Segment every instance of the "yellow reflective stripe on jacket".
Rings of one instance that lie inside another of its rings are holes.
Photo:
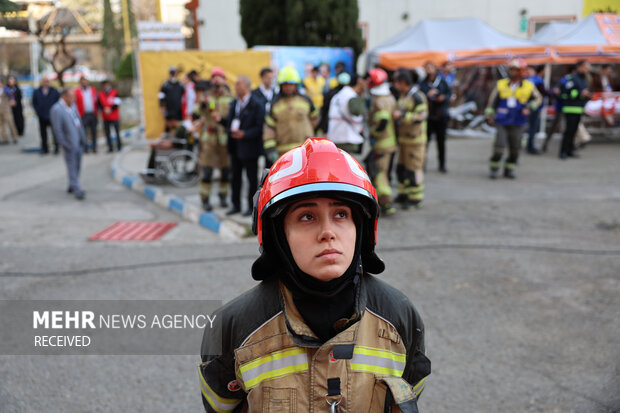
[[[276,117],[283,111],[287,108],[286,102],[284,100],[280,100],[274,104],[271,108],[271,114],[275,117]]]
[[[307,353],[304,348],[296,347],[295,347],[272,353],[242,365],[239,368],[241,376],[247,390],[257,386],[261,381],[272,379],[299,372],[308,370],[308,362]]]
[[[385,138],[377,139],[377,140],[374,146],[374,149],[379,150],[392,148],[392,147],[396,146],[397,142],[395,137],[391,133],[389,136]]]
[[[411,111],[407,112],[406,113],[404,117],[404,122],[405,122],[409,123],[418,121],[419,122],[426,120],[427,114],[427,108],[424,104],[422,109],[418,110],[418,109],[412,112]],[[418,106],[422,106],[423,105],[418,105]]]
[[[275,139],[268,139],[270,140],[265,140],[263,145],[265,149],[272,148],[276,147],[277,143]]]
[[[243,400],[235,399],[230,399],[224,398],[216,394],[210,387],[207,383],[202,374],[202,370],[199,365],[199,373],[202,393],[205,398],[209,404],[215,411],[219,413],[223,413],[232,412],[236,407]]]
[[[419,396],[422,392],[424,390],[426,378],[424,378],[418,382],[414,387],[413,385],[413,392],[415,393],[416,397],[420,397]]]
[[[319,114],[320,114],[319,110],[315,107],[315,109],[309,114],[310,119],[314,119],[318,118]]]
[[[276,127],[276,123],[273,117],[269,115],[268,114],[265,118],[265,122],[269,127],[274,128]]]
[[[311,104],[303,98],[296,98],[292,100],[292,107],[306,111],[307,111],[309,115],[311,111]]]
[[[369,347],[359,346],[355,346],[350,366],[353,371],[360,371],[381,374],[387,374],[401,377],[405,369],[406,359],[406,355],[392,352],[387,350]]]
[[[563,113],[574,114],[583,114],[585,111],[584,107],[578,106],[564,106],[562,107],[562,111]]]
[[[379,122],[383,119],[385,119],[389,121],[391,116],[390,112],[386,110],[379,110],[373,114],[373,121],[378,123]]]

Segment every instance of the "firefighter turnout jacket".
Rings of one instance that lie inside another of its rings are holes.
[[[398,124],[398,144],[425,144],[427,141],[427,136],[426,129],[427,125],[428,109],[427,100],[425,96],[417,87],[413,87],[408,94],[405,95],[398,100],[398,107],[403,115]]]
[[[395,151],[396,145],[396,136],[392,114],[397,107],[394,97],[391,94],[385,95],[372,96],[371,105],[369,112],[369,125],[371,136],[375,141],[373,146],[373,150],[378,153],[390,153]]]
[[[350,319],[341,319],[336,324],[338,333],[326,342],[321,342],[304,322],[294,303],[291,292],[275,278],[270,278],[218,310],[221,336],[207,329],[203,338],[199,376],[204,406],[207,412],[329,412],[331,403],[337,402],[341,412],[384,412],[385,406],[398,405],[403,412],[417,412],[417,400],[424,387],[425,378],[430,372],[430,362],[424,355],[424,328],[420,316],[404,294],[367,273],[361,277],[354,313]]]
[[[313,122],[318,120],[318,110],[307,96],[299,94],[295,94],[287,96],[279,94],[271,106],[271,111],[266,115],[263,134],[264,148],[267,151],[275,148],[279,156],[289,150],[299,146],[308,138],[314,136],[314,127]]]
[[[222,123],[216,121],[214,117],[215,112],[219,113],[221,119],[227,119],[230,105],[233,99],[232,95],[226,91],[221,95],[217,95],[213,93],[209,93],[207,98],[206,107],[199,109],[203,123],[203,132],[200,137],[201,141],[200,148],[200,165],[220,168],[220,157],[228,157],[227,148],[227,133],[225,127]]]

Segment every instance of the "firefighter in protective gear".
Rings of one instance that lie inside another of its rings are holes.
[[[542,102],[542,97],[533,83],[521,77],[526,66],[524,61],[514,60],[508,65],[509,77],[499,80],[491,93],[485,113],[490,123],[496,123],[497,133],[494,143],[493,151],[490,161],[490,178],[495,179],[498,175],[505,146],[509,146],[509,155],[504,165],[504,176],[511,179],[516,178],[515,170],[521,146],[521,142],[530,111],[538,108]]]
[[[398,199],[403,205],[404,209],[420,207],[424,197],[424,176],[423,172],[426,155],[428,107],[426,97],[420,90],[409,71],[404,69],[395,72],[394,85],[400,95],[398,102],[398,109],[392,116],[397,121],[399,153],[396,169],[398,181]]]
[[[370,274],[383,272],[384,264],[375,252],[378,207],[375,190],[360,164],[349,154],[339,149],[330,140],[314,138],[286,153],[272,166],[255,198],[254,227],[261,249],[261,255],[252,266],[252,278],[263,281],[253,289],[222,307],[216,314],[223,336],[206,329],[202,345],[202,362],[199,368],[203,404],[207,412],[282,412],[286,411],[329,412],[334,407],[350,412],[385,412],[397,404],[403,412],[417,412],[417,400],[430,373],[430,362],[424,354],[424,329],[421,317],[405,295]],[[310,254],[300,254],[300,245],[306,246]]]
[[[212,210],[210,199],[214,169],[220,169],[220,181],[218,187],[218,193],[221,207],[226,208],[230,171],[230,163],[227,148],[227,134],[222,120],[227,118],[230,105],[233,98],[226,87],[226,74],[221,68],[215,67],[211,73],[211,87],[199,105],[202,124],[202,132],[200,136],[199,157],[199,163],[201,170],[201,180],[199,186],[199,191],[203,206],[206,211]]]
[[[390,175],[397,146],[395,130],[392,115],[397,107],[396,102],[390,91],[387,81],[387,73],[378,67],[369,71],[368,81],[371,97],[371,102],[368,121],[371,137],[370,141],[372,149],[366,161],[368,170],[376,188],[382,215],[391,215],[395,213],[395,209],[393,205],[392,189],[390,183]]]
[[[301,80],[297,71],[292,66],[286,66],[280,70],[277,79],[281,91],[272,104],[269,112],[266,116],[263,133],[263,140],[267,166],[271,165],[281,155],[291,149],[299,146],[308,138],[313,136],[314,130],[318,123],[318,110],[307,96],[298,93],[298,86]]]

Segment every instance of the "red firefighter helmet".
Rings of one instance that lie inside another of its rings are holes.
[[[283,230],[273,228],[273,219],[282,213],[293,203],[301,199],[315,197],[335,197],[360,207],[363,216],[362,229],[362,259],[365,271],[376,273],[383,272],[384,264],[374,252],[376,241],[377,219],[379,210],[376,191],[364,169],[350,154],[337,148],[333,142],[328,139],[318,138],[309,138],[301,146],[287,152],[278,159],[264,177],[254,200],[253,223],[253,231],[257,235],[262,252],[270,248],[274,230]],[[263,279],[262,275],[257,273],[253,267],[253,275],[255,279]]]
[[[213,67],[213,69],[211,71],[211,78],[215,77],[216,76],[220,76],[225,79],[226,79],[226,75],[224,70],[222,68],[218,67]]]
[[[388,79],[388,75],[383,69],[379,68],[374,68],[369,71],[368,76],[368,80],[367,78],[369,88],[373,88],[378,86],[384,83]]]

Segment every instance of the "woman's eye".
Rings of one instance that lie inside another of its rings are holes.
[[[312,214],[308,213],[304,213],[299,216],[300,221],[309,221],[313,219],[313,218]]]
[[[348,211],[344,210],[343,210],[336,212],[336,217],[339,218],[347,218],[349,216]]]

